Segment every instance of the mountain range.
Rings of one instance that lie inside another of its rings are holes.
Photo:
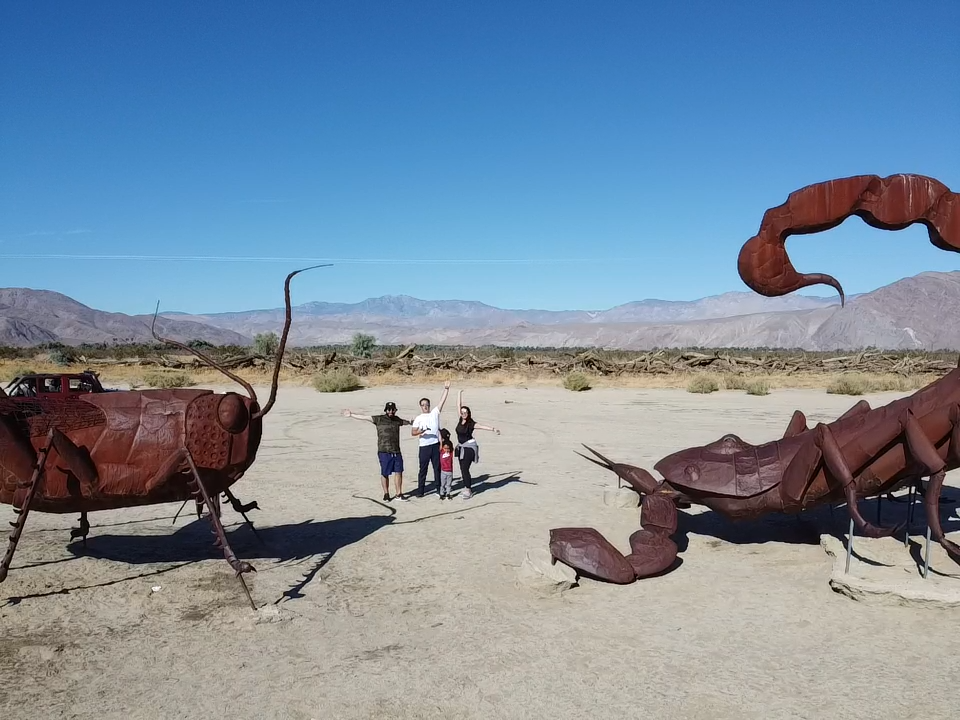
[[[349,343],[355,332],[371,334],[382,344],[493,345],[539,347],[597,347],[641,350],[656,347],[774,347],[813,350],[844,350],[871,347],[890,349],[960,349],[960,323],[949,321],[949,311],[960,303],[960,272],[926,272],[847,299],[842,309],[837,298],[796,295],[768,298],[749,292],[731,292],[690,301],[640,300],[600,311],[506,310],[470,300],[427,301],[407,296],[385,296],[352,303],[309,302],[294,307],[290,346]],[[52,290],[0,289],[0,345],[27,346],[54,341],[72,345],[87,342],[149,342],[151,316],[131,316],[94,310]],[[257,333],[280,331],[285,313],[283,308],[211,314],[163,313],[158,320],[158,332],[181,341],[202,340],[215,344],[249,345]]]

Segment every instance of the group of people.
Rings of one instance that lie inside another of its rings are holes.
[[[499,428],[478,424],[473,418],[470,408],[463,404],[463,390],[458,392],[458,421],[455,427],[457,446],[452,443],[450,431],[441,427],[441,413],[449,393],[450,382],[446,380],[438,405],[432,409],[430,399],[425,397],[419,400],[420,412],[412,421],[397,416],[397,405],[392,401],[385,404],[383,414],[370,416],[343,410],[343,416],[373,423],[377,431],[377,447],[384,501],[408,501],[402,492],[404,464],[400,444],[400,427],[411,425],[411,436],[419,439],[419,467],[417,497],[424,497],[428,468],[432,465],[438,495],[441,500],[452,499],[453,459],[458,457],[463,487],[462,500],[472,497],[471,465],[479,462],[479,446],[474,436],[475,430],[485,430],[500,434]],[[390,498],[389,479],[393,475],[395,496]]]

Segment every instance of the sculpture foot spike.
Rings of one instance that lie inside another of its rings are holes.
[[[90,525],[88,521],[86,512],[82,512],[79,521],[79,528],[75,528],[71,529],[70,534],[71,540],[81,537],[84,548],[86,548],[87,544],[86,538],[90,530]]]
[[[199,472],[191,455],[188,450],[184,449],[185,455],[194,478],[194,482],[201,497],[209,512],[209,516],[216,539],[216,546],[222,550],[225,558],[235,572],[253,610],[257,609],[249,590],[243,577],[243,573],[250,572],[256,572],[255,568],[247,562],[238,560],[227,540],[225,532],[220,520],[218,508],[204,485]]]
[[[42,480],[45,464],[51,448],[56,430],[52,427],[47,434],[45,445],[40,450],[35,465],[28,490],[21,507],[17,509],[18,518],[10,535],[6,552],[0,564],[0,583],[6,579],[19,540],[29,513],[30,507]]]
[[[253,532],[255,536],[262,545],[266,546],[266,544],[260,536],[251,520],[247,517],[246,513],[255,509],[260,510],[257,500],[244,504],[227,489],[224,494],[234,511],[240,514]]]

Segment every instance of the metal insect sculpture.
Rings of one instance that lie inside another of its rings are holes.
[[[27,397],[0,397],[0,503],[12,505],[18,516],[0,567],[0,582],[6,579],[18,542],[30,512],[80,513],[80,527],[71,531],[71,537],[85,540],[90,528],[87,513],[194,499],[207,507],[217,545],[236,574],[252,607],[256,608],[242,574],[256,571],[251,564],[237,559],[228,542],[219,515],[219,494],[224,494],[234,509],[243,515],[257,504],[243,505],[229,490],[254,463],[262,436],[263,418],[275,404],[280,367],[291,323],[290,280],[308,267],[290,273],[285,281],[285,321],[274,364],[270,396],[262,409],[252,386],[201,351],[155,334],[156,314],[151,331],[156,339],[191,353],[242,386],[248,396],[232,392],[220,394],[204,389],[176,389],[93,393],[69,399],[50,399]]]
[[[809,428],[802,412],[796,410],[781,439],[754,446],[731,433],[706,446],[683,449],[664,458],[654,466],[660,480],[642,468],[614,462],[587,447],[598,459],[582,456],[614,472],[641,495],[641,528],[628,539],[632,552],[625,556],[593,528],[552,528],[549,546],[553,557],[594,578],[622,584],[667,571],[674,564],[679,550],[671,537],[677,530],[677,509],[698,503],[734,520],[752,519],[770,513],[795,513],[815,505],[844,502],[853,521],[863,534],[874,538],[894,534],[903,527],[882,528],[865,521],[857,507],[858,500],[888,492],[923,477],[931,478],[923,499],[931,532],[953,560],[960,562],[960,548],[944,536],[939,517],[940,493],[946,472],[960,467],[960,366],[911,395],[875,409],[862,400],[836,420]],[[745,243],[739,257],[739,275],[752,290],[773,298],[819,282],[834,287],[844,299],[841,283],[827,274],[798,274],[786,254],[785,241],[789,235],[815,233],[835,227],[852,214],[874,227],[896,231],[918,222],[926,225],[931,243],[941,249],[960,253],[960,196],[930,177],[900,174],[884,178],[871,175],[845,178],[811,185],[792,193],[784,204],[765,212],[758,234]]]

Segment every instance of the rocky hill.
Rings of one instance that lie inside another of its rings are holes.
[[[380,344],[430,344],[553,347],[598,347],[643,350],[659,347],[774,347],[829,351],[874,347],[889,349],[960,349],[960,324],[951,320],[951,309],[960,306],[960,272],[928,272],[850,298],[842,310],[837,299],[795,295],[768,299],[750,292],[732,292],[685,302],[643,300],[600,311],[509,310],[471,301],[427,301],[407,296],[384,296],[353,304],[312,302],[294,307],[290,344],[304,346],[349,342],[356,332],[372,333]],[[65,343],[149,341],[149,316],[130,316],[93,310],[56,292],[19,289],[0,290],[0,345],[29,345],[58,340]],[[180,340],[198,339],[217,344],[249,344],[257,332],[279,332],[283,321],[283,308],[203,315],[166,313],[159,318],[163,333]]]
[[[153,316],[132,316],[95,310],[57,292],[22,288],[0,288],[0,345],[15,346],[28,346],[51,342],[59,342],[70,345],[86,343],[121,343],[154,342],[149,328]],[[182,342],[202,340],[215,344],[249,344],[251,339],[231,330],[204,324],[187,317],[172,319],[161,315],[156,322],[160,334]]]

